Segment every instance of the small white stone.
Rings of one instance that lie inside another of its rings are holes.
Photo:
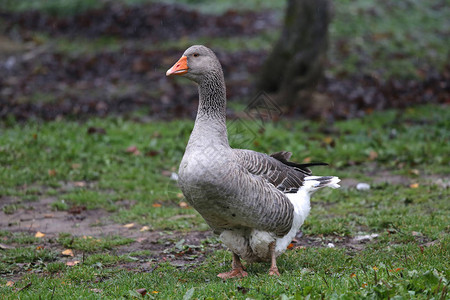
[[[333,248],[336,246],[332,243],[328,243],[327,246],[329,248]]]
[[[370,190],[370,185],[367,183],[361,183],[363,182],[359,183],[356,185],[356,189],[359,190]]]
[[[172,171],[170,178],[171,180],[178,181],[178,177],[179,178],[177,173],[173,172]]]

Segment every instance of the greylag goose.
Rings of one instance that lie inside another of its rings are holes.
[[[310,211],[310,194],[323,187],[339,188],[339,178],[332,176],[312,176],[308,167],[315,164],[298,164],[289,161],[291,152],[280,152],[270,155],[248,150],[231,148],[228,142],[226,122],[226,91],[221,64],[212,50],[204,46],[196,45],[187,49],[179,60],[166,72],[167,76],[182,75],[198,84],[199,104],[194,127],[179,168],[179,185],[188,203],[197,210],[214,232],[220,235],[221,241],[233,252],[232,271],[218,274],[223,279],[248,276],[240,259],[250,262],[271,261],[269,275],[280,275],[275,259],[286,250]]]

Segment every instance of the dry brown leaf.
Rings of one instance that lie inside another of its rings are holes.
[[[44,218],[52,218],[55,216],[52,214],[44,214]]]
[[[372,150],[369,154],[369,160],[374,160],[378,157],[378,153],[377,152]]]
[[[48,171],[48,175],[52,177],[56,175],[56,170],[52,169],[49,169]]]
[[[147,239],[144,237],[140,237],[142,238],[138,238],[137,237],[136,242],[141,243]]]
[[[66,265],[69,266],[74,266],[80,263],[81,262],[77,260],[75,261],[70,261],[66,262]]]
[[[182,208],[188,208],[189,207],[188,203],[187,203],[183,201],[179,203],[179,206]]]
[[[140,155],[140,152],[137,147],[133,145],[134,146],[129,146],[126,150],[126,152],[131,154],[134,155]]]
[[[74,255],[72,250],[71,249],[67,249],[61,252],[61,253],[66,256],[71,256],[73,257]]]
[[[14,282],[12,281],[7,281],[6,283],[6,287],[7,285],[9,287],[14,285]]]
[[[306,163],[310,163],[311,161],[311,157],[307,157],[303,159],[303,162]]]
[[[415,189],[419,187],[419,183],[414,183],[410,185],[410,189],[411,188]]]
[[[333,144],[333,138],[329,136],[323,138],[323,142],[330,145],[332,142]]]
[[[76,187],[84,187],[86,186],[86,182],[82,181],[77,181],[72,184]]]
[[[182,193],[177,193],[176,197],[177,195],[177,198],[181,199],[185,197],[184,196]]]
[[[136,225],[133,223],[128,223],[130,224],[123,225],[123,227],[128,228],[132,228]]]
[[[145,296],[147,292],[148,291],[144,288],[140,288],[142,289],[138,289],[135,291],[143,296]]]
[[[39,232],[36,232],[35,237],[37,238],[41,238],[45,236],[45,234],[41,232],[37,231]]]
[[[144,226],[139,230],[142,232],[151,230],[150,229],[150,227],[148,226]]]
[[[156,207],[161,207],[161,204],[157,203],[153,203],[155,204],[152,204],[152,207],[158,208]]]
[[[291,242],[287,247],[287,249],[292,249],[294,246],[293,242],[292,244]]]
[[[73,169],[77,169],[81,168],[81,164],[75,163],[71,165],[72,170]]]
[[[36,247],[36,250],[40,250],[45,249],[43,248],[45,247],[40,245]]]
[[[415,169],[411,169],[410,171],[409,169],[409,173],[414,175],[418,175],[417,176],[420,174],[419,170]]]

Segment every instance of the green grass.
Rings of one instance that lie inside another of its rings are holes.
[[[193,246],[163,230],[189,232],[208,228],[193,209],[180,207],[180,191],[166,174],[176,170],[193,124],[192,120],[144,123],[119,117],[94,118],[85,122],[65,121],[16,123],[12,120],[2,122],[0,140],[0,195],[9,201],[2,209],[10,210],[11,216],[24,207],[32,207],[36,202],[51,196],[55,200],[48,210],[66,210],[73,205],[86,206],[88,210],[103,209],[109,222],[136,223],[161,231],[160,240],[152,241],[163,247],[167,260],[154,258],[152,250],[126,236],[85,237],[62,233],[56,237],[35,238],[33,233],[8,232],[7,227],[0,232],[0,262],[0,293],[7,299],[19,298],[30,299],[38,295],[43,298],[122,298],[136,297],[136,289],[147,288],[149,298],[174,299],[193,292],[192,299],[252,298],[301,299],[309,295],[313,298],[385,298],[399,296],[404,298],[443,299],[448,295],[449,267],[449,200],[450,192],[436,179],[443,178],[448,181],[450,166],[447,146],[450,141],[450,110],[448,106],[420,106],[401,111],[378,112],[365,117],[331,124],[301,121],[266,124],[265,131],[254,136],[248,131],[248,143],[240,146],[270,153],[284,149],[294,152],[294,159],[300,161],[307,157],[314,161],[327,161],[331,166],[314,168],[315,174],[338,175],[344,179],[352,178],[370,183],[371,190],[361,192],[353,187],[321,191],[313,197],[311,214],[302,228],[305,240],[312,239],[319,244],[289,251],[278,260],[282,276],[274,279],[266,275],[269,265],[262,263],[248,266],[249,278],[222,282],[215,275],[228,269],[232,256],[225,250],[210,251],[218,241],[211,237],[198,246]],[[363,244],[349,242],[356,236],[372,233],[379,235],[374,241]],[[404,181],[397,183],[375,183],[374,179],[401,175]],[[107,134],[88,134],[88,127],[102,127]],[[181,269],[170,261],[177,258],[189,260]],[[141,152],[137,155],[130,154],[125,149],[134,144]],[[62,249],[73,249],[75,257],[69,258],[61,254]],[[80,260],[76,266],[66,266],[65,261]],[[337,248],[326,248],[328,242],[333,242]],[[196,250],[195,254],[183,254],[191,248]],[[8,279],[16,283],[12,286],[6,286]],[[250,124],[256,133],[259,124]],[[132,204],[124,207],[124,200]],[[74,182],[85,182],[81,187]],[[207,260],[198,262],[199,257]]]
[[[348,73],[361,72],[385,78],[421,78],[426,71],[431,67],[442,70],[448,62],[448,45],[450,41],[448,31],[450,24],[450,7],[440,0],[422,1],[418,0],[402,1],[389,0],[380,2],[375,2],[368,0],[361,0],[355,1],[345,0],[335,2],[336,16],[330,27],[330,45],[329,58],[332,64],[330,70],[335,73]]]

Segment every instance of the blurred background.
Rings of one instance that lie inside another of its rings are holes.
[[[49,120],[63,117],[80,118],[96,115],[137,113],[155,119],[169,119],[196,115],[197,91],[189,81],[166,79],[165,72],[191,44],[204,44],[216,52],[224,67],[231,117],[234,111],[241,110],[260,91],[266,91],[285,111],[285,115],[324,118],[333,120],[365,115],[375,110],[406,107],[420,103],[449,103],[450,70],[449,66],[450,6],[447,0],[394,0],[372,1],[367,0],[313,1],[308,0],[272,1],[251,0],[247,1],[199,0],[169,1],[127,0],[2,0],[0,6],[0,117],[25,120],[31,117]]]

